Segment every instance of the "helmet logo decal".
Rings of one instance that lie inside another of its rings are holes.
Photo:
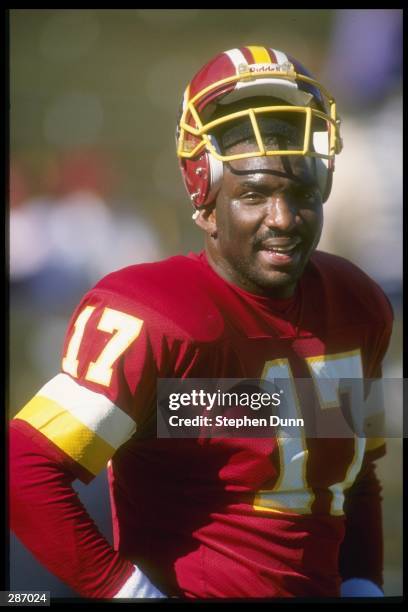
[[[282,72],[286,73],[293,72],[294,75],[294,69],[293,65],[289,62],[285,62],[281,64],[272,63],[250,64],[239,64],[237,72],[240,74],[248,72],[253,73],[278,72]]]

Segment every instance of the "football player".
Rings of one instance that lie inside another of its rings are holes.
[[[335,158],[342,146],[335,100],[296,59],[279,50],[249,45],[218,54],[196,74],[186,89],[177,127],[177,150],[183,178],[195,210],[193,218],[204,234],[205,248],[201,253],[175,256],[158,263],[130,266],[106,276],[84,296],[68,325],[60,371],[13,418],[10,430],[11,468],[10,492],[12,529],[38,560],[81,595],[94,598],[145,598],[164,597],[209,598],[382,596],[382,539],[380,489],[373,462],[386,451],[383,438],[309,438],[301,433],[288,441],[277,436],[166,439],[156,437],[156,381],[161,378],[240,378],[293,380],[290,402],[301,408],[295,378],[311,378],[318,389],[322,379],[381,378],[381,364],[391,335],[392,313],[384,293],[365,273],[346,260],[316,250],[323,224],[323,203],[329,198]],[[108,466],[114,538],[113,548],[99,532],[71,486],[75,478],[88,482]]]

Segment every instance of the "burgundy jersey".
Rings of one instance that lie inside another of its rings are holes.
[[[313,378],[317,386],[323,378],[375,378],[381,376],[381,364],[389,339],[393,313],[386,298],[376,284],[354,265],[338,257],[315,251],[292,298],[281,300],[251,294],[223,280],[209,265],[204,254],[173,257],[159,263],[131,266],[106,276],[84,298],[72,317],[66,336],[61,373],[44,386],[15,419],[24,427],[35,428],[42,445],[80,479],[88,481],[108,464],[115,548],[144,572],[163,592],[199,598],[222,597],[337,596],[339,591],[339,548],[344,536],[344,496],[365,463],[385,452],[382,439],[294,437],[285,442],[278,437],[250,438],[158,439],[155,430],[157,378]],[[291,401],[300,404],[294,382]]]

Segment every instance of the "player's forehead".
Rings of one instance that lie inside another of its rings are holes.
[[[228,182],[244,183],[250,180],[260,183],[266,183],[271,187],[282,184],[283,180],[300,184],[304,184],[310,186],[315,184],[316,178],[312,159],[301,155],[277,155],[275,156],[258,156],[233,160],[224,164],[225,168],[224,177]],[[252,142],[241,142],[228,149],[228,155],[235,155],[254,152],[258,150],[257,144]]]

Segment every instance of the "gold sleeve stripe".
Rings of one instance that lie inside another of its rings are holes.
[[[253,507],[255,510],[267,512],[283,513],[287,512],[299,514],[310,514],[310,495],[309,491],[296,490],[283,492],[281,491],[275,491],[259,490],[255,497]]]
[[[14,417],[24,420],[44,435],[73,459],[95,475],[101,471],[116,450],[56,402],[48,398],[37,395]]]
[[[103,394],[92,391],[81,385],[68,375],[60,373],[43,386],[36,395],[46,398],[54,402],[93,432],[113,448],[117,449],[131,437],[136,429],[136,424],[133,419]]]
[[[261,46],[247,46],[247,48],[252,54],[254,59],[254,63],[271,63],[270,55],[269,54],[266,48],[265,48]]]
[[[367,438],[366,445],[366,452],[374,450],[380,447],[385,443],[385,439],[382,437],[378,437],[376,438]]]

